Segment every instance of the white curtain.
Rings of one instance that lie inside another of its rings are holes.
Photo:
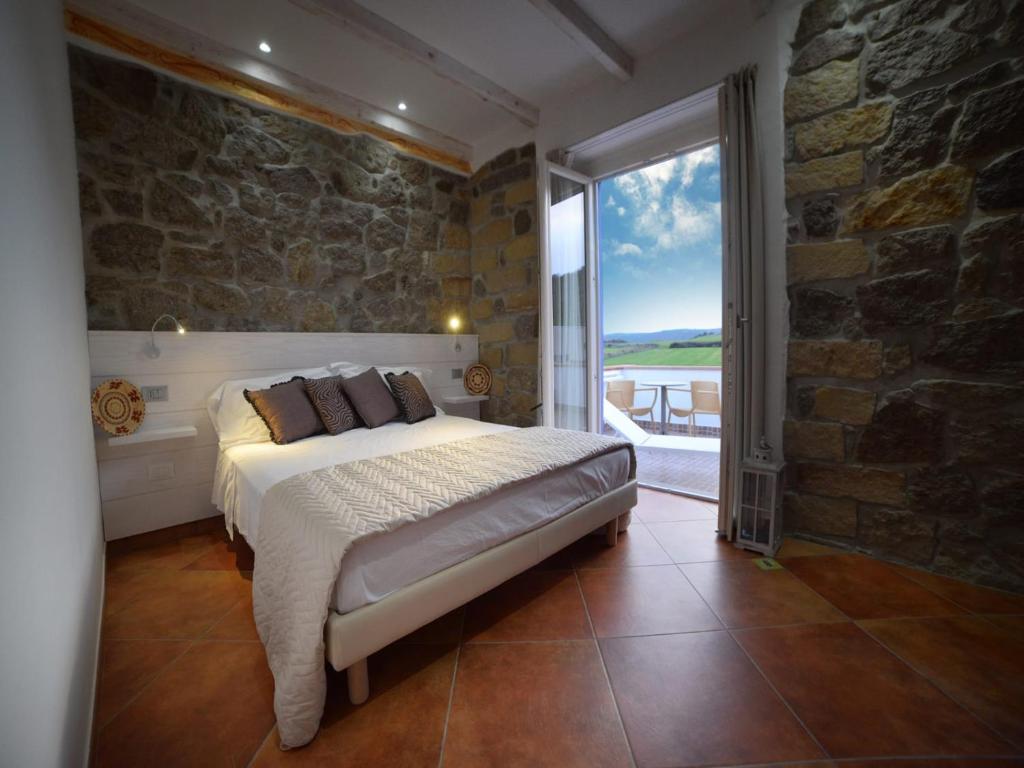
[[[552,283],[552,308],[554,368],[555,426],[581,430],[587,430],[587,371],[586,284],[586,246],[585,195],[583,185],[573,184],[574,189],[565,191],[571,196],[556,202],[554,195],[550,211],[550,252]]]
[[[725,261],[723,289],[727,328],[723,328],[723,383],[726,402],[720,488],[719,531],[732,538],[735,485],[740,462],[751,456],[765,432],[764,411],[765,385],[765,238],[759,129],[756,113],[755,67],[748,67],[728,77],[720,92],[720,111],[723,141],[723,245]]]

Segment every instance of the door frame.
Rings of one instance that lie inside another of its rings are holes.
[[[537,161],[538,213],[540,256],[540,282],[541,304],[539,337],[540,343],[539,353],[541,378],[542,423],[546,426],[554,426],[554,349],[552,275],[548,213],[551,203],[550,175],[554,174],[580,184],[584,187],[585,258],[586,274],[586,350],[587,356],[586,421],[588,432],[600,432],[601,428],[603,400],[601,366],[603,356],[600,342],[602,327],[599,298],[599,266],[597,262],[596,180],[590,177],[541,157]]]

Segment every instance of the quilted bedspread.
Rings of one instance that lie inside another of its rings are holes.
[[[283,749],[306,745],[317,733],[325,702],[324,628],[344,553],[363,537],[380,534],[494,492],[502,488],[628,446],[631,452],[630,478],[635,477],[635,456],[630,443],[594,434],[542,427],[535,427],[474,437],[403,453],[340,464],[291,477],[270,488],[262,504],[253,581],[254,616],[275,682],[274,706]]]

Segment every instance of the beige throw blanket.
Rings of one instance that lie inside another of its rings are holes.
[[[317,733],[325,701],[324,628],[343,555],[359,539],[385,532],[492,493],[504,487],[628,446],[631,453],[630,478],[635,477],[635,457],[630,443],[593,434],[541,427],[535,427],[470,438],[398,454],[351,462],[294,476],[271,487],[262,504],[253,583],[254,615],[275,681],[275,711],[283,748],[298,747],[311,741]]]

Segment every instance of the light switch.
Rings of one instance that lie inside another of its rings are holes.
[[[454,379],[462,379],[463,375],[463,368],[451,368],[451,377],[454,381]]]

